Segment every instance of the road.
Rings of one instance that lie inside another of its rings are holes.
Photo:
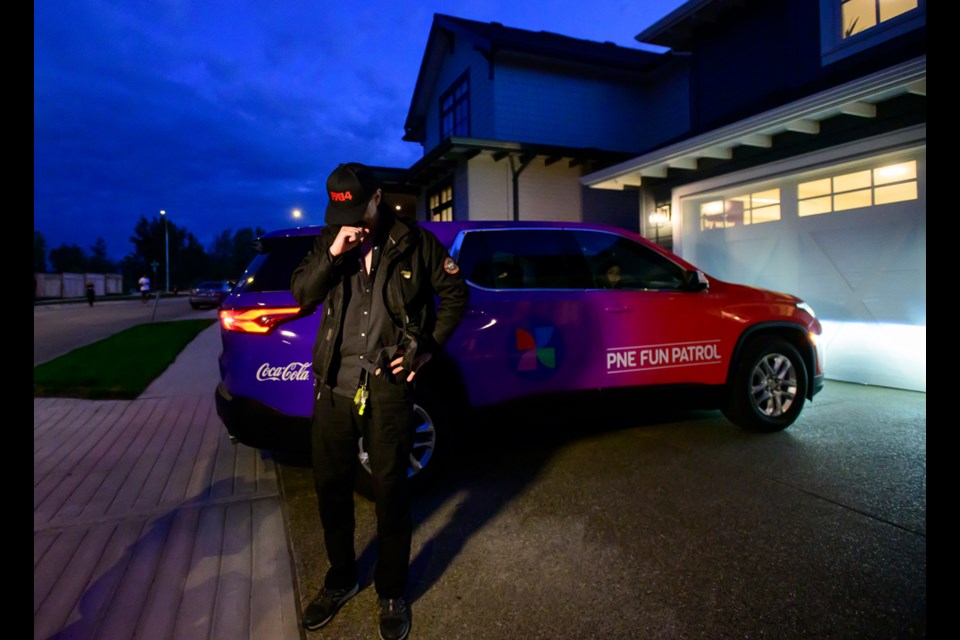
[[[79,347],[105,338],[128,327],[156,321],[168,321],[195,318],[216,318],[216,309],[197,310],[191,309],[187,296],[154,298],[145,304],[138,299],[108,300],[99,300],[91,307],[84,301],[34,305],[34,365],[48,361]]]

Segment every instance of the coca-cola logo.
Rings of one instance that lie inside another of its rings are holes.
[[[292,362],[284,366],[271,366],[269,362],[265,362],[257,369],[256,378],[259,381],[304,381],[309,380],[311,362]]]

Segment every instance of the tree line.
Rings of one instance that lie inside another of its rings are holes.
[[[48,251],[43,235],[35,230],[34,235],[35,273],[118,273],[122,275],[124,291],[134,289],[139,278],[146,273],[155,284],[156,289],[166,285],[166,268],[167,241],[169,241],[170,289],[185,291],[202,281],[223,279],[237,281],[255,255],[254,242],[265,230],[245,228],[234,231],[227,229],[218,234],[209,249],[205,248],[192,233],[170,221],[166,221],[156,216],[151,219],[141,216],[130,239],[135,249],[118,262],[109,259],[105,242],[101,237],[87,250],[75,244],[63,244]]]

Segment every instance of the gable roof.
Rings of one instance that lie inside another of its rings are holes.
[[[710,26],[724,13],[742,8],[746,0],[688,0],[637,35],[635,39],[639,42],[672,48],[674,50],[686,50],[690,48],[692,38],[695,29]]]
[[[404,128],[405,134],[402,140],[420,142],[424,140],[423,129],[433,88],[445,57],[454,38],[461,38],[473,43],[475,49],[482,53],[492,65],[497,53],[509,52],[577,64],[597,66],[606,69],[619,69],[635,71],[646,71],[662,64],[667,54],[623,47],[610,42],[599,42],[579,39],[544,31],[532,31],[504,26],[498,22],[486,23],[435,13]]]

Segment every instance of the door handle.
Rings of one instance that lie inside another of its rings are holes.
[[[612,305],[610,306],[606,306],[603,310],[609,313],[624,313],[632,311],[633,309],[632,307],[625,305]]]

